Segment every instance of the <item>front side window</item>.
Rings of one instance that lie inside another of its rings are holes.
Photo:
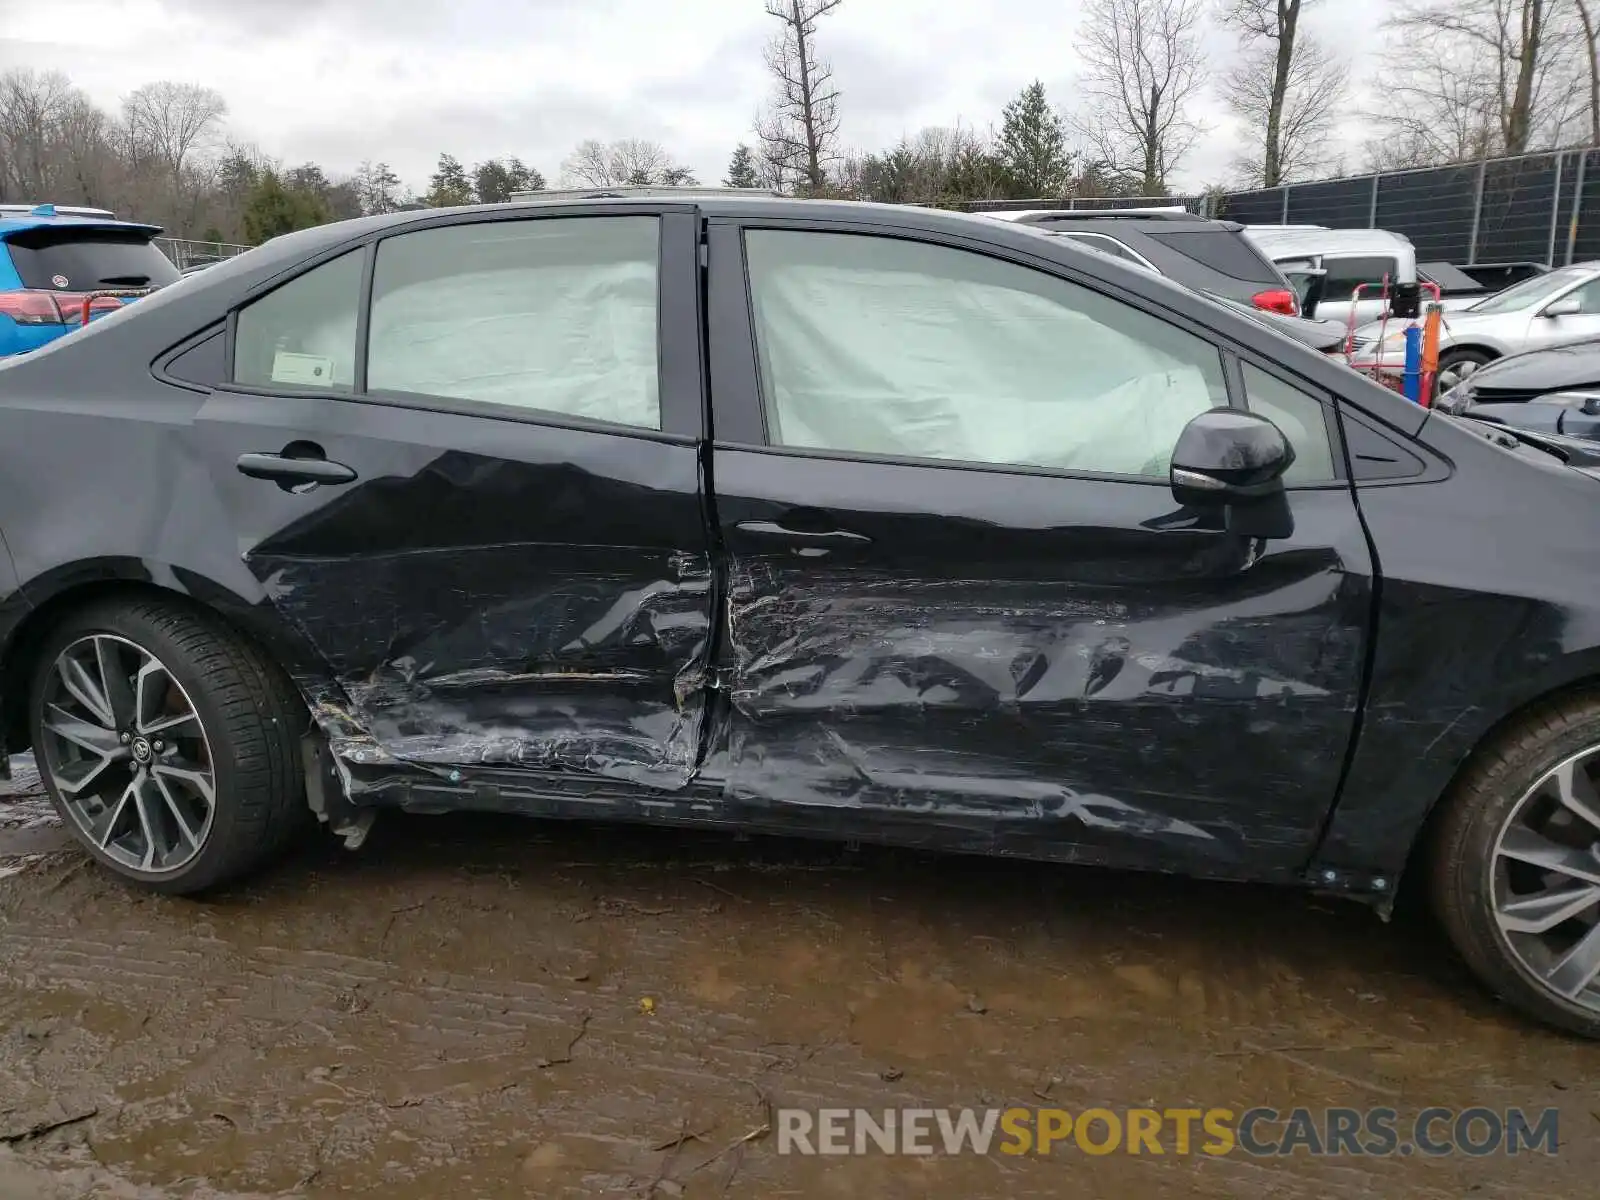
[[[660,428],[657,355],[658,220],[654,217],[551,218],[452,225],[398,235],[380,243],[373,284],[367,375],[368,390],[453,398],[651,429]]]
[[[1314,397],[1247,363],[1242,365],[1246,399],[1249,410],[1265,417],[1277,425],[1295,452],[1295,459],[1283,478],[1286,485],[1328,482],[1335,479],[1333,451],[1322,404]]]
[[[1540,305],[1553,298],[1587,276],[1587,268],[1565,268],[1532,277],[1472,306],[1470,310],[1477,313],[1492,313],[1518,311]]]
[[[1589,315],[1600,314],[1600,279],[1592,279],[1569,294],[1578,302],[1577,315]]]
[[[355,384],[356,333],[364,253],[357,249],[321,265],[293,279],[239,311],[235,327],[233,377],[239,384],[274,389],[349,392]]]
[[[780,445],[876,455],[1166,478],[1177,437],[1192,416],[1228,402],[1217,347],[1167,322],[1054,276],[978,253],[924,243],[865,235],[758,230],[746,234],[746,249],[770,442]]]

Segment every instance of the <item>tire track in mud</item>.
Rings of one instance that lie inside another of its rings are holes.
[[[1400,1091],[1407,1103],[1534,1103],[1562,1078],[1584,1116],[1600,1056],[1505,1021],[1486,1004],[1413,979],[1380,955],[1363,972],[1348,945],[1360,938],[1310,922],[1300,944],[1279,945],[1296,921],[1260,910],[1259,893],[1200,892],[1210,912],[1163,910],[1164,887],[1111,877],[1058,889],[1047,871],[991,868],[947,860],[887,872],[740,870],[736,849],[719,859],[681,853],[692,838],[654,843],[673,863],[637,862],[642,838],[574,855],[571,834],[532,844],[515,833],[440,866],[441,843],[428,837],[329,869],[290,864],[243,891],[206,904],[147,898],[86,871],[0,880],[0,1030],[0,1111],[67,1094],[100,1107],[94,1119],[28,1148],[29,1161],[65,1168],[87,1151],[131,1186],[171,1185],[202,1172],[220,1192],[316,1196],[379,1191],[394,1200],[648,1193],[652,1179],[679,1179],[690,1196],[750,1196],[1281,1197],[1574,1197],[1600,1167],[1595,1144],[1579,1140],[1561,1162],[1444,1160],[1423,1176],[1399,1160],[1026,1159],[779,1159],[768,1137],[695,1168],[760,1125],[767,1101],[804,1107],[1209,1104],[1375,1104]],[[1095,899],[1108,883],[1126,887],[1130,900]]]

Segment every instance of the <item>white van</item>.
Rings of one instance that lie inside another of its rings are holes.
[[[1418,280],[1416,250],[1405,236],[1382,230],[1333,229],[1310,226],[1249,226],[1244,233],[1291,279],[1297,270],[1324,270],[1322,297],[1314,315],[1347,323],[1353,302],[1351,298],[1358,285],[1367,285],[1359,302],[1354,302],[1357,326],[1379,318],[1382,314],[1381,286],[1386,277],[1391,283],[1411,283]]]

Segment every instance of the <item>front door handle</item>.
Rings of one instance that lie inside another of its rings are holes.
[[[322,456],[292,455],[284,453],[252,453],[240,454],[236,468],[243,474],[252,478],[276,481],[283,485],[333,485],[350,483],[357,479],[357,473],[353,468]]]
[[[795,529],[776,521],[749,520],[736,523],[735,528],[744,533],[762,537],[785,540],[796,543],[814,545],[864,545],[870,543],[872,539],[866,535],[843,529]]]

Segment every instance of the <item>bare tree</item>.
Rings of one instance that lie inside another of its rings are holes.
[[[697,182],[688,168],[673,162],[667,150],[657,142],[629,138],[606,144],[592,138],[581,142],[563,162],[561,169],[564,181],[580,187],[605,187],[663,185],[688,185]]]
[[[123,99],[124,119],[133,144],[145,155],[152,157],[177,180],[192,163],[194,151],[209,145],[227,111],[226,101],[217,91],[199,85],[160,81],[141,86]]]
[[[1225,93],[1228,106],[1244,123],[1251,152],[1239,162],[1248,183],[1272,189],[1293,177],[1312,173],[1325,165],[1338,108],[1346,93],[1346,67],[1300,26],[1301,13],[1319,0],[1222,0],[1221,21],[1239,33],[1243,54],[1226,79]]]
[[[818,21],[838,8],[842,0],[767,0],[766,11],[783,25],[765,49],[765,62],[775,79],[775,93],[766,112],[758,116],[755,129],[770,174],[778,184],[797,184],[813,195],[826,189],[830,166],[838,159],[839,93],[834,84],[832,67],[819,57],[816,43]]]
[[[1168,177],[1191,148],[1202,129],[1192,116],[1192,102],[1203,88],[1203,59],[1198,37],[1202,0],[1087,0],[1078,43],[1084,67],[1081,91],[1089,104],[1078,125],[1091,159],[1104,164],[1111,177],[1137,187],[1143,195],[1165,195]]]
[[[1009,178],[1005,165],[995,150],[993,137],[981,135],[967,126],[928,127],[881,153],[843,155],[830,186],[846,198],[883,202],[937,206],[954,206],[976,200],[988,200],[1006,197]]]
[[[1575,9],[1564,0],[1398,0],[1389,24],[1390,47],[1380,85],[1384,108],[1374,116],[1385,129],[1385,140],[1395,139],[1432,162],[1458,161],[1495,154],[1518,154],[1563,143],[1581,114],[1581,32]]]
[[[68,194],[101,195],[110,188],[112,159],[107,142],[105,117],[65,76],[19,69],[0,76],[0,197],[44,202]]]
[[[1600,146],[1600,48],[1597,48],[1595,23],[1589,5],[1589,0],[1574,0],[1583,32],[1582,56],[1586,62],[1589,82],[1590,146]]]

